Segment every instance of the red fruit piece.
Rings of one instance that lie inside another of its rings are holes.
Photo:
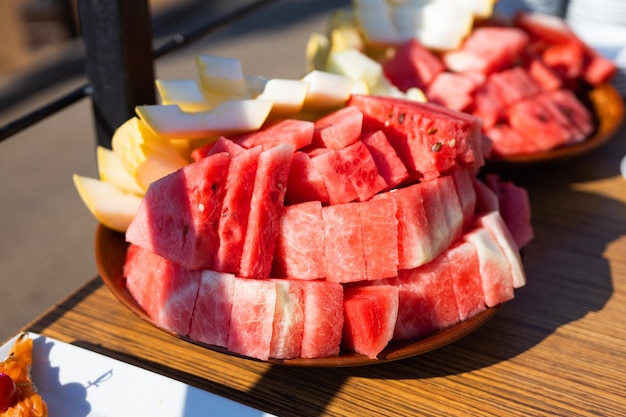
[[[4,373],[0,373],[0,412],[4,412],[6,410],[10,407],[14,405],[17,400],[17,387],[13,379],[8,375]]]

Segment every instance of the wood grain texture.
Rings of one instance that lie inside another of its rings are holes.
[[[619,162],[626,153],[626,129],[622,126],[614,139],[602,147],[579,158],[531,169],[521,169],[499,174],[504,178],[526,188],[530,197],[536,237],[525,250],[524,259],[529,282],[483,326],[457,342],[416,357],[378,365],[349,368],[307,368],[273,365],[214,352],[178,339],[154,328],[130,312],[97,277],[29,325],[27,329],[126,361],[271,413],[283,416],[379,416],[383,415],[488,416],[520,415],[529,416],[617,416],[626,413],[626,319],[626,182],[619,174]]]

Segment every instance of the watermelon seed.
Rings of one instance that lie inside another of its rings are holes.
[[[398,117],[398,122],[399,124],[403,124],[405,117],[405,113],[400,113]]]
[[[199,203],[198,208],[199,212],[202,212],[200,213],[204,212],[205,208],[204,204],[203,203]]]
[[[448,143],[450,147],[454,147],[456,145],[456,141],[457,140],[453,139],[448,142]]]
[[[443,146],[441,142],[434,143],[431,149],[434,152],[439,152]]]
[[[437,129],[435,128],[429,128],[427,132],[427,134],[431,135],[437,133]]]

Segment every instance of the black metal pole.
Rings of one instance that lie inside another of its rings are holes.
[[[155,103],[154,68],[152,45],[152,32],[151,17],[148,0],[78,0],[79,21],[82,38],[86,46],[86,71],[92,91],[91,97],[95,120],[98,145],[110,148],[112,136],[116,128],[133,115],[135,106]]]

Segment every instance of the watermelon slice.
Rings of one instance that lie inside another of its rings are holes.
[[[586,138],[593,132],[594,128],[593,116],[589,110],[578,99],[571,90],[563,88],[552,91],[552,97],[558,107],[569,123],[576,128],[579,133],[578,138]]]
[[[130,244],[128,248],[126,260],[124,266],[124,274],[128,291],[158,327],[181,336],[188,335],[194,306],[200,283],[201,271],[192,271],[138,246]]]
[[[272,123],[259,130],[230,137],[231,140],[244,148],[252,148],[258,146],[262,146],[264,150],[282,144],[293,144],[296,150],[303,148],[311,144],[313,140],[314,127],[314,123],[310,121],[293,119],[284,119]]]
[[[240,153],[244,150],[243,148],[224,136],[220,136],[216,141],[203,146],[192,151],[191,156],[194,161],[204,158],[216,153],[225,152],[229,153],[231,156],[235,156]]]
[[[256,172],[261,152],[261,145],[254,148],[245,150],[231,159],[226,182],[226,190],[219,220],[218,232],[220,241],[215,260],[215,270],[225,272],[237,273],[240,266],[248,220]]]
[[[269,357],[280,359],[288,359],[300,357],[301,348],[304,328],[304,310],[305,306],[304,289],[304,283],[292,280],[275,279],[274,282],[276,286],[276,303]]]
[[[323,177],[307,153],[300,151],[296,151],[293,156],[288,179],[288,183],[285,198],[285,204],[290,205],[310,201],[319,201],[326,204],[329,200],[329,197]]]
[[[467,242],[471,243],[475,248],[478,256],[480,275],[482,282],[485,299],[485,304],[490,308],[514,298],[513,288],[513,278],[510,264],[496,241],[486,228],[479,228],[466,233],[463,238]]]
[[[235,275],[228,273],[224,273],[208,270],[203,270],[201,274],[200,283],[191,319],[191,325],[189,331],[189,337],[194,340],[200,342],[222,347],[227,348],[232,310],[234,299],[233,299],[235,280]]]
[[[326,271],[325,276],[327,281],[339,283],[352,282],[366,280],[367,276],[363,251],[363,244],[361,226],[359,219],[359,205],[364,203],[348,203],[322,207],[322,217],[324,225],[325,243]]]
[[[520,249],[527,245],[534,237],[534,233],[531,221],[531,210],[529,198],[527,190],[514,184],[510,181],[503,181],[497,174],[488,174],[486,178],[488,187],[492,190],[498,201],[498,209],[518,248]]]
[[[326,150],[315,154],[311,153],[311,160],[313,164],[322,177],[328,194],[328,202],[332,205],[350,202],[356,200],[358,196],[351,181],[346,176],[345,168],[341,156],[334,150]]]
[[[476,208],[476,192],[472,180],[473,176],[468,169],[459,168],[452,173],[452,176],[461,208],[463,219],[463,230],[467,229],[474,220]]]
[[[282,211],[290,166],[294,151],[294,144],[283,144],[261,152],[255,176],[254,186],[251,201],[248,222],[242,252],[239,275],[248,278],[266,278],[270,276],[275,245],[275,241],[279,230],[279,219]]]
[[[474,92],[474,101],[468,112],[481,120],[484,128],[492,127],[504,118],[506,107],[500,96],[497,86],[488,80],[484,84]]]
[[[451,276],[447,271],[447,261],[445,256],[439,256],[429,263],[417,268],[409,270],[400,270],[398,277],[381,281],[399,288],[399,302],[398,315],[393,340],[411,340],[431,333],[436,330],[451,326],[460,320],[456,297]]]
[[[439,58],[421,44],[416,38],[412,38],[396,48],[394,56],[383,64],[383,71],[385,75],[390,82],[404,92],[414,87],[422,90],[431,83],[434,78],[445,69],[444,65]]]
[[[486,184],[479,179],[473,176],[472,180],[476,194],[476,215],[484,214],[493,211],[499,211],[499,201],[498,197],[494,191]]]
[[[435,253],[430,238],[429,225],[423,199],[422,194],[419,190],[419,184],[412,185],[377,195],[374,200],[389,198],[395,200],[397,208],[396,215],[398,223],[398,269],[412,269],[422,265],[434,259]]]
[[[384,349],[392,338],[398,314],[399,296],[399,288],[388,285],[372,285],[372,286],[345,288],[344,293],[344,321],[342,343],[343,347],[361,354],[373,359]]]
[[[322,218],[322,204],[318,201],[311,201],[295,205],[285,207],[280,218],[280,222],[273,263],[273,271],[272,276],[299,279],[315,279],[324,278],[326,274],[325,237],[320,231],[325,230]]]
[[[346,106],[327,115],[320,118],[314,122],[314,132],[313,143],[319,146],[337,150],[341,149],[357,141],[362,129],[363,116],[361,112],[358,108],[351,106]]]
[[[536,143],[528,139],[509,124],[501,123],[488,128],[485,131],[486,136],[489,137],[492,142],[492,149],[495,156],[508,156],[528,154],[540,151],[541,149]]]
[[[409,177],[408,171],[389,142],[386,136],[382,130],[376,130],[378,131],[365,133],[359,138],[368,148],[377,168],[378,172],[383,178],[387,184],[387,188],[390,189],[400,184]]]
[[[339,157],[340,163],[339,172],[343,174],[351,183],[359,201],[364,201],[369,199],[375,194],[381,191],[387,187],[387,183],[383,177],[379,174],[376,164],[367,146],[362,141],[358,141],[350,145],[335,152]]]
[[[525,285],[526,279],[518,246],[501,216],[499,212],[493,211],[477,218],[477,224],[485,228],[493,237],[508,260],[511,267],[514,288],[519,288]]]
[[[466,39],[458,50],[446,52],[441,56],[446,68],[455,72],[476,71],[489,74],[509,68],[515,65],[517,60],[530,41],[529,36],[521,29],[510,27],[484,26],[486,27],[476,27]]]
[[[306,281],[304,287],[304,321],[301,351],[301,358],[315,358],[339,355],[344,322],[343,309],[343,288],[341,284],[324,281]]]
[[[429,228],[428,236],[430,240],[432,249],[435,256],[442,254],[451,244],[461,236],[463,224],[463,216],[462,212],[453,181],[450,177],[441,177],[435,180],[420,183],[418,189],[421,194],[424,208]]]
[[[465,320],[487,309],[486,308],[485,299],[480,272],[480,268],[477,251],[473,245],[467,242],[461,241],[451,247],[444,255],[447,262],[448,274],[450,275],[456,299],[460,320]]]
[[[398,222],[396,217],[397,205],[395,199],[388,199],[373,200],[357,204],[363,247],[363,256],[365,263],[366,278],[370,280],[393,277],[397,275],[399,261],[398,256]]]
[[[228,169],[231,158],[227,153],[218,153],[202,159],[152,183],[146,193],[137,213],[126,232],[126,240],[162,256],[188,269],[215,269],[215,255],[219,246],[218,228]]]
[[[435,178],[453,169],[459,162],[468,164],[477,162],[473,152],[479,140],[477,136],[480,132],[480,122],[476,119],[478,127],[470,121],[471,116],[438,106],[387,97],[353,95],[348,104],[358,107],[364,114],[363,129],[367,131],[383,130],[387,138],[409,170],[415,170],[426,180]]]
[[[446,71],[440,72],[428,86],[425,91],[426,96],[430,102],[442,105],[448,108],[458,111],[463,111],[469,107],[473,102],[473,93],[481,86],[484,81],[484,77],[480,80],[470,74],[462,73],[454,73]]]
[[[542,91],[539,85],[533,79],[525,68],[520,66],[515,67],[492,74],[489,78],[489,82],[495,86],[505,106],[508,106],[517,101],[526,98],[531,97]]]
[[[536,58],[528,61],[525,65],[530,75],[543,90],[552,91],[560,88],[563,86],[563,82],[561,78],[554,70],[544,63],[542,59]]]
[[[237,277],[234,284],[233,301],[227,348],[232,352],[266,361],[270,355],[276,303],[276,285],[273,280],[251,279]]]

